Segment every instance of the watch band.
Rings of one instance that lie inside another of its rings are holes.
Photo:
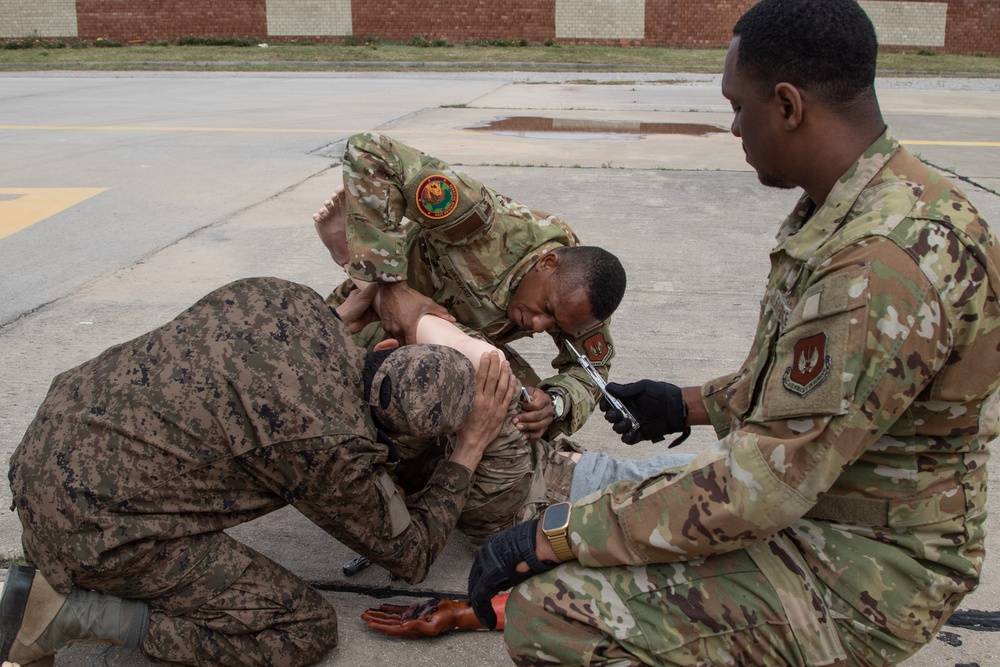
[[[569,519],[568,508],[565,520],[558,526],[551,528],[545,528],[546,517],[543,517],[543,532],[547,537],[554,552],[560,562],[564,562],[577,559],[570,546],[568,538]],[[567,503],[560,503],[559,506],[572,507]],[[552,508],[546,509],[547,516]]]
[[[554,420],[557,421],[563,418],[566,412],[566,403],[565,398],[562,393],[548,388],[545,392],[549,395],[553,405],[554,416]]]
[[[563,529],[563,531],[548,535],[549,541],[556,555],[560,562],[564,562],[577,559],[570,547],[567,534],[567,529]]]

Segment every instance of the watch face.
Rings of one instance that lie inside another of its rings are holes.
[[[565,527],[568,523],[571,506],[569,503],[559,503],[549,507],[544,514],[542,527],[544,531],[556,530]]]
[[[561,419],[565,412],[565,403],[564,398],[561,394],[554,392],[548,392],[551,399],[553,407],[554,417],[555,420]]]
[[[558,395],[553,399],[554,414],[556,419],[561,419],[564,414],[565,410],[565,406],[563,397]]]

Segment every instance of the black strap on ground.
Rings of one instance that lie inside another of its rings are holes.
[[[394,597],[439,598],[446,598],[454,600],[468,600],[467,592],[460,592],[444,591],[406,587],[359,585],[353,585],[338,581],[329,582],[311,581],[309,585],[318,590],[326,592],[342,592],[365,595],[379,599]]]
[[[946,621],[945,625],[953,627],[958,627],[971,630],[978,631],[996,632],[1000,631],[1000,612],[996,611],[966,610],[958,610]]]

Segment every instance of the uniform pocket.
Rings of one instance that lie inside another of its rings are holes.
[[[766,374],[757,417],[762,421],[767,421],[807,416],[844,414],[849,407],[858,378],[858,370],[863,354],[869,296],[868,266],[863,266],[829,276],[807,289],[790,315],[787,326],[776,342],[771,362]]]

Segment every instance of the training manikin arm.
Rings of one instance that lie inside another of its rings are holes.
[[[416,330],[416,343],[442,345],[453,348],[466,356],[477,371],[483,354],[499,350],[487,342],[473,338],[452,323],[430,314],[425,314],[418,319]],[[353,279],[360,291],[371,289],[372,284],[357,279]],[[380,309],[380,295],[376,293],[372,302],[372,308],[377,314]]]

